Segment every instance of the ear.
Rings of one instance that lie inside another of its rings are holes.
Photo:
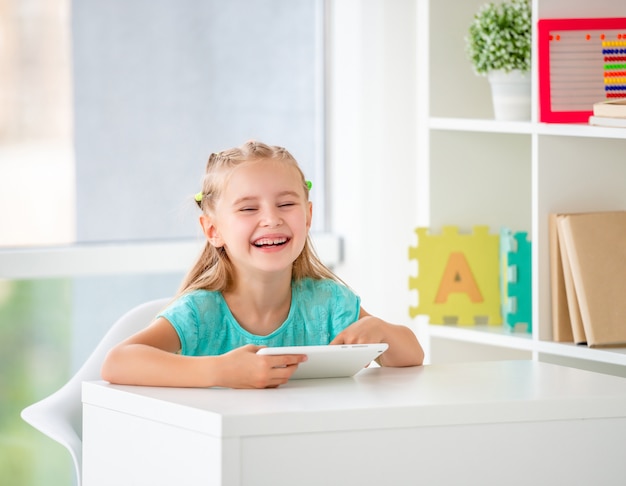
[[[308,205],[307,214],[306,218],[307,218],[306,224],[307,230],[309,230],[311,226],[312,220],[312,211],[313,207],[312,206],[312,202],[308,201]]]
[[[217,228],[213,219],[205,214],[202,214],[199,218],[200,224],[202,228],[203,232],[207,239],[214,247],[219,248],[224,246],[224,243]]]

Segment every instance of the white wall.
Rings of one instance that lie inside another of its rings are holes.
[[[416,91],[415,4],[413,0],[343,0],[328,2],[330,44],[328,81],[327,130],[332,230],[342,236],[345,244],[344,263],[335,270],[362,298],[363,307],[369,312],[389,321],[417,327],[407,312],[409,305],[414,305],[415,293],[408,290],[408,278],[415,273],[414,264],[408,260],[408,246],[415,245],[416,209],[416,138],[415,95]]]

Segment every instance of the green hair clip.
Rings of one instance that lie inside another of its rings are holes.
[[[306,180],[308,181],[304,181],[306,182],[306,187],[307,185],[308,190],[311,190],[312,186],[312,182],[310,180]]]

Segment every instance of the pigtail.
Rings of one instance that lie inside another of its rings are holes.
[[[310,236],[308,236],[302,252],[294,262],[293,267],[293,280],[299,280],[304,278],[321,279],[330,279],[340,283],[344,283],[341,279],[334,274],[321,260],[314,249]]]
[[[178,292],[178,295],[195,290],[202,289],[221,291],[225,290],[232,284],[232,265],[224,249],[215,247],[209,242],[207,242],[195,264],[187,274],[184,279]]]

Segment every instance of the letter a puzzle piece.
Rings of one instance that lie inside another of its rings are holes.
[[[470,267],[463,252],[452,252],[449,256],[439,286],[435,300],[435,303],[440,304],[446,303],[451,293],[465,293],[469,297],[470,301],[475,303],[484,301]]]
[[[408,309],[412,318],[418,315],[429,315],[431,323],[442,323],[453,320],[458,324],[473,324],[478,320],[486,320],[491,324],[501,324],[499,277],[499,235],[490,235],[486,226],[475,226],[472,234],[459,234],[457,227],[445,226],[440,235],[431,235],[427,228],[417,228],[418,243],[416,247],[409,247],[409,259],[418,260],[418,276],[409,278],[409,288],[417,290],[418,296],[418,305]]]

